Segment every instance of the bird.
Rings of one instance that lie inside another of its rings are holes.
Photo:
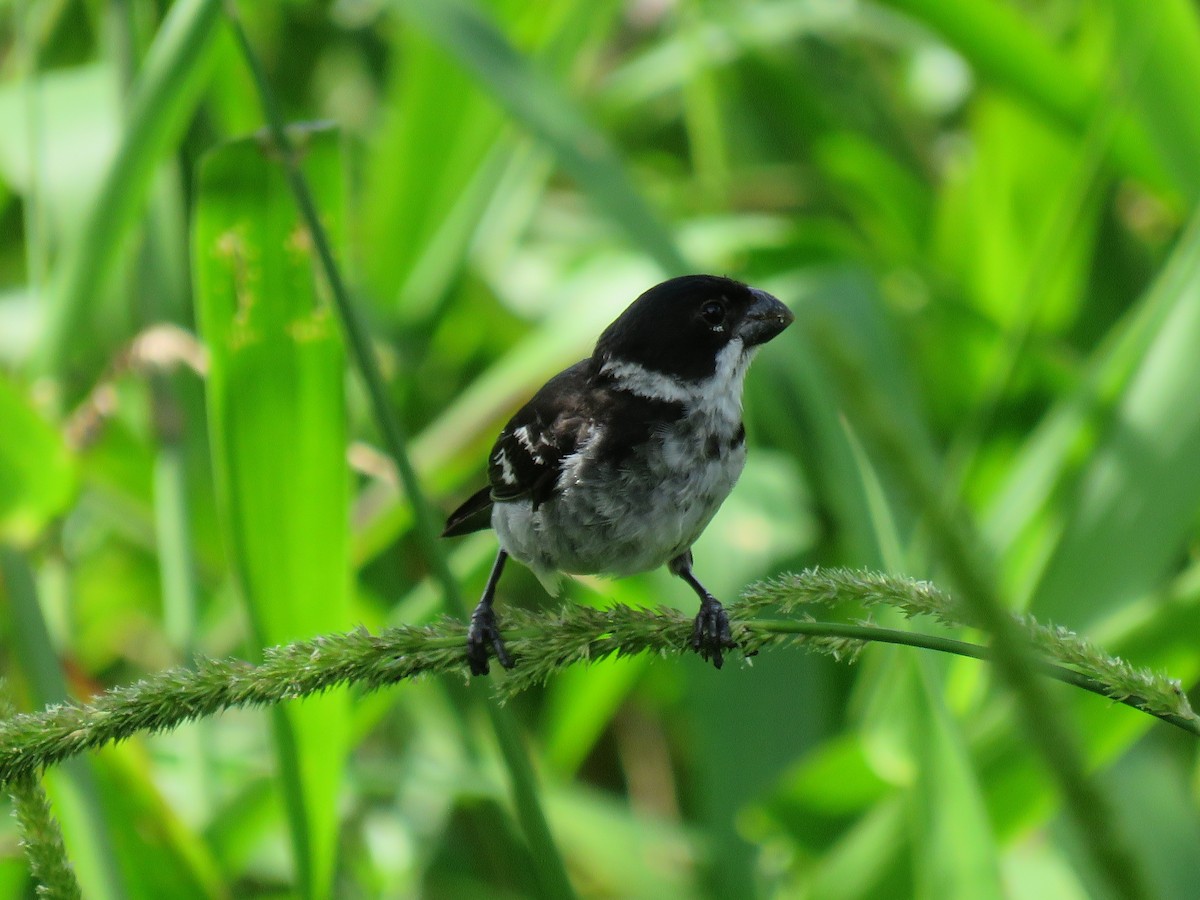
[[[493,607],[497,585],[509,556],[528,567],[554,597],[562,574],[622,577],[664,566],[690,586],[701,600],[690,640],[693,649],[720,669],[724,652],[735,646],[725,608],[693,575],[693,546],[735,485],[747,458],[741,400],[745,374],[758,349],[784,331],[795,320],[791,311],[773,295],[723,276],[696,274],[672,278],[646,290],[602,332],[591,355],[554,376],[508,421],[496,440],[488,459],[488,483],[449,515],[442,535],[451,538],[492,527],[500,546],[484,591],[470,618],[466,656],[473,676],[489,673],[489,652],[505,668],[513,668]]]

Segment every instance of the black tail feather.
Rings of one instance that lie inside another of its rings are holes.
[[[491,524],[491,512],[493,504],[490,487],[485,487],[471,496],[449,516],[441,536],[446,537],[460,536],[489,528]]]

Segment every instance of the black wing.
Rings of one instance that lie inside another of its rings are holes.
[[[590,408],[592,361],[588,359],[580,362],[555,376],[523,407],[513,416],[498,438],[489,457],[488,473],[492,500],[509,501],[530,497],[536,507],[551,497],[557,487],[564,459],[576,451],[592,428],[597,410]]]
[[[474,494],[449,516],[442,537],[458,536],[490,527],[492,501],[508,501],[531,497],[535,507],[550,498],[557,486],[563,459],[576,450],[582,437],[587,434],[593,420],[585,410],[593,365],[590,359],[582,361],[558,374],[544,385],[530,401],[516,413],[503,430],[492,448],[488,467],[489,485]]]

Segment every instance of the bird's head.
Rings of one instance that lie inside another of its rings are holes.
[[[689,275],[668,280],[644,292],[600,336],[594,356],[601,364],[628,363],[690,383],[710,378],[716,370],[720,354],[736,341],[745,354],[778,335],[795,319],[791,311],[772,295],[728,278],[709,275]]]

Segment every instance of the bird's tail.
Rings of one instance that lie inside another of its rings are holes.
[[[493,503],[489,486],[485,487],[471,496],[449,516],[441,536],[446,537],[459,536],[486,529],[491,526],[491,514]]]

